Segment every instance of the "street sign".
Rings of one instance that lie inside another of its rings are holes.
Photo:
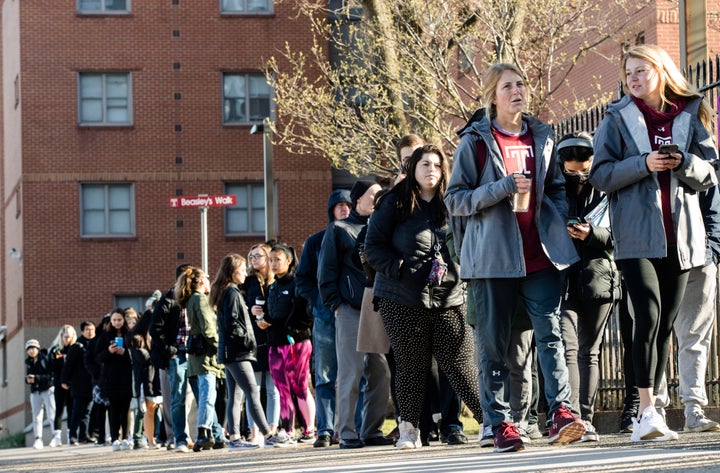
[[[170,197],[169,204],[171,208],[191,208],[208,207],[231,206],[237,205],[237,196],[233,194],[231,195],[208,195],[184,196]]]

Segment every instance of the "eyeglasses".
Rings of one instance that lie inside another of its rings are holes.
[[[252,254],[248,256],[253,260],[263,259],[267,257],[266,255],[262,254]]]

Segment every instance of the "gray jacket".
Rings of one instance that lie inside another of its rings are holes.
[[[491,133],[491,127],[487,117],[473,122],[460,132],[461,141],[454,155],[454,167],[445,195],[445,203],[453,218],[453,233],[463,279],[488,278],[509,278],[522,277],[526,275],[522,238],[517,220],[511,208],[510,195],[516,191],[514,178],[506,172],[501,153]],[[554,148],[554,135],[551,127],[528,115],[522,117],[527,123],[533,136],[536,167],[533,188],[536,195],[535,222],[544,252],[557,269],[562,270],[580,259],[566,230],[567,203],[565,195],[564,181]],[[476,158],[477,144],[483,141],[488,152],[484,170],[478,173],[478,163]]]
[[[660,187],[656,172],[650,172],[646,165],[646,157],[652,151],[644,117],[631,98],[627,96],[610,106],[594,137],[594,160],[590,175],[590,182],[596,188],[607,193],[610,201],[610,220],[615,246],[615,259],[644,258],[660,258],[668,256],[662,212]],[[699,98],[688,102],[683,111],[675,118],[672,128],[672,136],[683,157],[682,164],[671,173],[671,207],[681,270],[703,265],[705,261],[705,234],[697,193],[707,189],[718,183],[712,161],[717,160],[717,151],[710,136],[698,118]]]

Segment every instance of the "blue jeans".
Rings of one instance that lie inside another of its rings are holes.
[[[215,402],[217,398],[217,380],[215,375],[209,374],[201,374],[189,379],[190,385],[196,400],[198,408],[197,413],[197,427],[211,429],[213,437],[217,443],[225,440],[224,432],[218,421],[217,413],[215,409]]]
[[[313,310],[314,322],[312,335],[313,339],[316,401],[317,435],[327,434],[332,437],[334,430],[336,395],[335,386],[337,374],[337,361],[335,335],[335,314],[319,302]]]
[[[482,381],[481,386],[484,403],[488,408],[486,414],[495,431],[503,421],[513,422],[510,407],[504,396],[504,385],[509,373],[506,357],[511,334],[512,321],[519,299],[523,301],[532,324],[534,331],[539,363],[545,378],[544,390],[551,416],[560,405],[569,406],[570,390],[559,319],[559,313],[563,284],[563,275],[553,267],[518,278],[472,279],[470,283],[473,299],[477,305],[477,321],[476,340],[480,347],[479,351]]]
[[[187,445],[187,435],[186,430],[187,418],[185,404],[188,380],[187,375],[187,359],[185,353],[179,353],[176,357],[170,359],[168,370],[167,370],[171,392],[171,418],[174,436],[176,445]]]

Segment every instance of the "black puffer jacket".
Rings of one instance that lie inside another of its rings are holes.
[[[253,363],[253,368],[255,372],[269,371],[268,355],[269,347],[269,334],[267,330],[263,330],[258,327],[256,322],[256,318],[251,313],[251,321],[256,343],[256,353],[257,361]],[[246,306],[249,308],[255,305],[256,298],[267,299],[266,291],[261,286],[257,276],[248,276],[245,281],[244,287]],[[267,302],[263,307],[264,312],[267,317]]]
[[[462,305],[465,299],[464,285],[459,276],[459,267],[452,259],[446,242],[447,222],[437,225],[432,223],[431,216],[435,208],[443,204],[437,197],[430,202],[420,201],[420,205],[407,220],[400,221],[396,208],[398,195],[395,191],[390,193],[384,198],[371,216],[365,241],[365,249],[367,260],[371,267],[377,271],[373,288],[375,297],[386,298],[404,306],[420,308],[446,308]],[[436,252],[433,246],[440,242],[440,254],[447,268],[443,282],[439,285],[428,285],[428,279]]]
[[[86,347],[88,340],[81,336],[76,343],[71,346],[66,357],[61,376],[62,383],[69,385],[72,397],[88,398],[92,398],[92,377],[85,364],[85,357]]]
[[[30,387],[31,392],[39,392],[46,391],[52,387],[53,387],[53,375],[48,363],[48,354],[46,349],[40,349],[38,355],[38,357],[34,360],[28,357],[25,359],[26,371],[26,375],[35,375],[34,382]]]
[[[356,309],[360,309],[366,280],[366,276],[360,260],[357,238],[362,229],[367,225],[368,217],[361,216],[353,209],[348,218],[333,222],[328,227],[322,241],[318,265],[318,279],[319,291],[325,306],[334,312],[340,304],[345,303]]]
[[[123,354],[112,354],[107,350],[116,337],[116,331],[111,328],[111,331],[105,331],[96,337],[97,341],[94,348],[95,352],[95,360],[100,366],[100,374],[98,382],[102,395],[109,398],[118,397],[124,397],[131,398],[133,395],[133,384],[134,386],[132,364],[129,347],[129,340],[124,336],[124,346],[125,349]]]
[[[244,361],[257,361],[256,342],[248,309],[241,291],[236,284],[231,284],[223,291],[217,311],[218,321],[219,345],[225,352],[217,356],[225,363]]]
[[[177,354],[178,350],[183,349],[184,351],[185,347],[178,347],[176,341],[179,329],[181,310],[174,297],[174,290],[171,288],[156,304],[151,318],[149,331],[152,338],[151,362],[159,369],[168,369],[170,359]]]
[[[294,274],[289,273],[274,282],[269,288],[267,301],[269,322],[271,325],[268,329],[270,333],[270,346],[278,347],[290,344],[289,335],[296,342],[310,339],[312,335],[311,329],[313,324],[312,316],[308,314],[306,300],[296,295]]]
[[[591,301],[604,302],[620,299],[620,276],[615,262],[612,257],[613,242],[610,228],[591,226],[591,232],[585,240],[572,239],[581,260],[571,266],[568,272],[568,284],[566,298],[573,298],[583,301]],[[579,216],[584,223],[584,217],[590,212],[602,201],[605,194],[586,184],[579,195],[571,185],[567,185],[567,193],[570,216]]]

